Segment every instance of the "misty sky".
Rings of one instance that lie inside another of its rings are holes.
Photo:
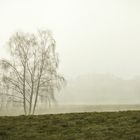
[[[132,77],[135,75],[140,75],[140,0],[0,0],[0,56],[5,58],[6,54],[4,48],[6,42],[12,34],[16,31],[22,30],[26,32],[30,31],[33,32],[40,28],[47,28],[51,30],[57,43],[57,51],[59,52],[60,62],[60,70],[67,78],[75,77],[82,74],[101,73],[111,73],[115,75],[127,78],[128,77]]]

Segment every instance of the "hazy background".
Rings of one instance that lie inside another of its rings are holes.
[[[136,104],[140,103],[140,79],[138,75],[140,75],[140,0],[0,0],[0,57],[7,57],[5,46],[6,42],[13,33],[20,30],[27,32],[30,31],[34,32],[40,28],[47,28],[52,30],[57,44],[57,48],[60,58],[60,72],[63,73],[68,82],[67,86],[61,93],[56,96],[60,104],[124,104]]]

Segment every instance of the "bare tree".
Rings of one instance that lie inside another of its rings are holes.
[[[58,71],[59,60],[56,51],[55,46],[56,44],[50,32],[46,30],[41,30],[36,34],[22,33],[17,32],[11,37],[9,41],[8,46],[10,50],[10,56],[11,56],[9,60],[6,60],[2,59],[1,61],[1,65],[3,69],[3,70],[7,70],[9,72],[7,74],[3,76],[5,83],[7,83],[12,94],[8,95],[13,97],[13,101],[22,102],[23,104],[24,111],[25,115],[31,115],[35,113],[36,108],[38,101],[39,98],[46,98],[48,102],[53,101],[55,101],[54,93],[56,90],[60,90],[63,85],[64,85],[65,81],[64,77],[59,74]]]

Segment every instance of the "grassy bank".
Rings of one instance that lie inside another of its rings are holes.
[[[130,111],[126,112],[113,112],[91,113],[74,113],[68,114],[48,115],[44,115],[25,117],[26,116],[8,117],[0,117],[0,140],[140,140],[140,111]]]

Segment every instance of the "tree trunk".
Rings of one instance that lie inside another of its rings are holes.
[[[36,92],[35,100],[33,110],[32,115],[34,115],[37,103],[39,91],[40,85],[40,77],[39,79]]]
[[[32,86],[30,99],[29,110],[29,115],[31,115],[32,109],[32,102],[34,90],[34,82],[32,80]]]
[[[23,100],[24,98],[23,102],[24,106],[24,111],[25,115],[27,115],[26,104],[26,91],[25,93],[26,86],[26,82],[25,84],[26,80],[25,82],[26,74],[26,66],[24,66],[23,79]]]

